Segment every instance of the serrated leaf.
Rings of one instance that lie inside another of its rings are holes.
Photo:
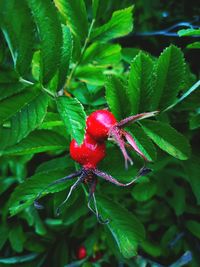
[[[200,29],[194,29],[188,28],[190,29],[183,29],[178,31],[178,35],[181,37],[186,36],[200,36]]]
[[[145,183],[140,183],[135,185],[132,191],[132,196],[133,194],[134,199],[141,202],[146,201],[150,199],[156,194],[157,188],[155,183],[151,182],[143,182]]]
[[[83,57],[81,61],[82,64],[87,64],[91,63],[95,65],[108,66],[115,64],[119,62],[121,58],[121,46],[118,44],[107,44],[96,42],[94,43],[92,43],[86,50],[83,55]]]
[[[86,120],[86,115],[84,111],[84,109],[80,102],[75,98],[65,97],[61,97],[57,98],[57,107],[60,115],[64,123],[68,133],[76,140],[78,144],[81,144],[83,140],[85,132]]]
[[[99,207],[102,215],[104,219],[109,219],[110,222],[106,225],[112,234],[112,235],[115,240],[120,251],[125,258],[131,258],[137,254],[137,248],[140,242],[144,239],[145,235],[145,231],[143,225],[139,221],[134,215],[124,208],[118,203],[113,202],[111,199],[107,199],[103,197],[97,196],[97,202]]]
[[[39,91],[34,88],[28,88],[27,90],[33,91],[36,92],[32,98],[31,101],[25,103],[23,107],[19,109],[17,113],[13,114],[13,115],[7,123],[2,126],[0,126],[0,150],[4,150],[7,147],[15,144],[21,140],[25,137],[38,126],[43,120],[45,116],[47,111],[48,101],[48,96],[44,93]],[[12,104],[16,106],[15,98],[13,98]]]
[[[136,114],[140,111],[146,111],[150,110],[150,105],[152,92],[150,86],[149,87],[153,66],[153,62],[151,58],[146,54],[144,52],[140,52],[133,60],[131,64],[130,74],[129,75],[129,82],[127,90],[127,94],[128,94],[131,105],[131,112],[132,114]]]
[[[131,32],[133,28],[133,18],[132,16],[133,6],[130,6],[130,7],[120,10],[113,12],[111,19],[105,24],[97,28],[96,28],[92,31],[91,38],[93,40],[99,40],[103,42],[105,42],[115,38],[121,37]]]
[[[20,2],[16,0],[8,0],[10,1],[3,0],[0,7],[1,13],[0,11],[1,19],[1,25],[4,35],[12,56],[16,70],[18,71],[20,75],[24,75],[28,72],[33,54],[34,38],[34,24],[29,10],[27,4],[25,0],[21,0]]]
[[[78,39],[82,41],[82,42],[86,39],[88,32],[88,27],[87,14],[85,5],[84,0],[54,0],[54,2],[59,11],[63,16],[65,19],[67,24],[70,28],[72,32],[76,37]]]
[[[38,194],[52,182],[60,178],[64,177],[74,170],[72,168],[68,168],[66,172],[66,170],[47,171],[38,173],[29,178],[24,182],[16,187],[9,200],[9,206],[10,212],[12,216],[15,215],[26,208],[33,204],[34,200],[37,198]],[[70,180],[72,181],[67,181],[66,183],[58,184],[54,186],[52,186],[45,190],[42,195],[48,194],[49,193],[53,193],[61,191],[69,187],[74,181],[75,180]]]
[[[190,155],[190,146],[187,139],[168,124],[157,121],[150,121],[146,120],[141,122],[142,127],[145,132],[155,143],[157,145],[163,150],[174,157],[179,159],[182,160],[187,160]]]
[[[63,43],[61,50],[61,56],[60,63],[58,71],[58,84],[57,88],[60,89],[62,89],[65,84],[66,79],[68,71],[71,58],[72,54],[72,38],[71,33],[68,27],[64,25],[62,25]]]
[[[120,120],[124,118],[129,114],[128,110],[130,106],[129,98],[127,97],[126,88],[126,84],[123,80],[116,76],[112,75],[108,76],[107,76],[105,85],[106,91],[106,99],[109,106],[113,114],[115,115],[118,120]]]
[[[171,45],[163,51],[158,60],[155,66],[154,75],[155,73],[155,78],[152,82],[152,109],[154,110],[158,108],[162,109],[172,104],[176,99],[182,83],[184,76],[185,68],[185,64],[183,54],[180,49],[173,45]]]
[[[62,38],[62,32],[61,25],[59,21],[55,6],[53,4],[50,0],[42,0],[44,1],[36,0],[26,0],[31,10],[34,19],[38,29],[38,33],[40,38],[41,56],[40,69],[41,69],[40,73],[42,82],[45,83],[49,82],[54,75],[57,69],[60,59],[61,54]]]
[[[155,147],[151,140],[137,124],[135,124],[129,127],[130,131],[130,133],[133,137],[136,143],[136,144],[141,151],[146,157],[149,161],[155,161],[157,157],[157,155]]]
[[[63,150],[67,149],[66,144],[66,139],[60,135],[52,131],[44,130],[38,130],[33,132],[16,145],[8,148],[4,151],[1,153],[4,155],[10,155],[14,156],[19,155],[33,154],[38,153],[50,151]]]

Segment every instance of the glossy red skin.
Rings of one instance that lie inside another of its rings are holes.
[[[86,132],[85,137],[83,143],[79,146],[77,142],[73,139],[70,144],[70,155],[72,159],[80,164],[85,168],[87,169],[90,168],[96,168],[97,164],[104,158],[106,154],[106,150],[105,143],[99,143],[88,134]]]
[[[114,126],[117,122],[117,121],[113,114],[110,112],[106,110],[97,110],[89,115],[86,122],[87,127],[86,130],[92,137],[99,141],[102,141],[108,138],[109,132],[109,131],[113,125]]]
[[[78,260],[79,259],[80,260],[85,258],[87,256],[87,252],[85,247],[83,246],[79,247],[79,248],[76,254]]]

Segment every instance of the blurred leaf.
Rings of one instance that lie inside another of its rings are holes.
[[[200,36],[200,29],[194,29],[188,28],[190,29],[183,29],[178,31],[178,34],[180,37],[185,36]]]
[[[23,245],[26,239],[26,237],[23,231],[23,229],[21,225],[20,224],[16,224],[18,225],[13,226],[10,232],[9,233],[9,240],[11,244],[13,250],[19,253],[23,251]]]
[[[108,66],[119,62],[121,58],[121,46],[118,44],[111,44],[105,43],[107,44],[102,43],[94,42],[96,43],[92,43],[86,50],[83,55],[83,57],[81,61],[82,64],[86,64],[91,63],[95,65],[103,65]]]
[[[61,50],[61,58],[58,73],[58,89],[62,89],[65,84],[69,67],[70,62],[72,54],[72,50],[73,46],[72,41],[72,37],[70,31],[68,27],[64,25],[62,25],[63,40],[63,44]]]
[[[112,112],[116,117],[119,120],[123,119],[123,118],[127,117],[128,113],[127,110],[127,106],[129,109],[129,100],[127,96],[126,91],[127,86],[123,80],[116,76],[112,75],[108,76],[107,75],[106,84],[105,82],[106,92],[106,99],[109,106]]]
[[[130,6],[130,7],[120,10],[113,12],[111,19],[105,24],[93,30],[91,35],[91,39],[95,40],[99,40],[105,42],[115,38],[121,37],[131,32],[133,28],[133,18],[132,16],[133,6]]]
[[[200,42],[194,42],[192,43],[187,45],[187,48],[190,49],[200,49]]]
[[[190,155],[190,146],[187,139],[173,128],[169,125],[162,122],[146,120],[147,121],[142,121],[141,124],[143,129],[150,138],[163,150],[174,157],[179,159],[182,160],[187,160]]]
[[[196,114],[192,116],[191,115],[190,124],[190,129],[196,129],[200,127],[200,114]]]
[[[42,82],[45,83],[49,82],[54,75],[57,69],[60,59],[61,54],[62,38],[62,32],[61,25],[58,18],[57,14],[56,9],[53,4],[50,0],[42,0],[44,1],[36,0],[27,0],[29,6],[33,15],[33,17],[37,26],[40,39],[41,47],[41,59],[40,66],[41,70],[40,73]]]
[[[40,129],[48,129],[46,130],[50,129],[50,131],[53,127],[60,126],[64,126],[64,124],[60,117],[58,113],[48,112],[47,113],[42,123],[39,128]]]
[[[0,249],[2,249],[4,245],[8,238],[9,233],[9,229],[7,225],[1,224],[0,227],[0,234],[1,232],[0,239]]]
[[[73,161],[70,157],[65,155],[65,156],[57,158],[52,159],[44,162],[39,165],[36,170],[36,172],[43,172],[47,170],[49,171],[60,170],[65,169],[70,166],[73,166],[74,162]]]
[[[0,5],[1,25],[4,35],[12,56],[16,70],[22,75],[26,74],[28,72],[33,54],[34,38],[34,26],[31,15],[25,0],[21,0],[20,2],[16,0],[8,0],[10,1],[3,0]]]
[[[195,236],[199,239],[200,239],[200,223],[196,221],[192,220],[187,220],[189,221],[186,221],[185,225],[188,230]]]
[[[9,206],[10,212],[12,216],[15,215],[26,208],[33,204],[34,201],[40,192],[50,184],[50,183],[67,175],[66,170],[58,171],[48,171],[44,172],[38,173],[29,178],[24,182],[16,187],[10,198],[9,202]],[[67,183],[63,183],[52,186],[45,190],[42,194],[42,196],[48,193],[53,193],[61,191],[65,189],[70,186],[72,182],[70,181],[65,182]],[[68,169],[69,173],[72,169]]]
[[[149,111],[150,109],[152,90],[149,86],[153,67],[153,62],[151,58],[146,54],[144,52],[140,52],[133,60],[131,64],[131,68],[129,76],[129,85],[127,91],[130,100],[131,106],[131,113],[133,114],[137,114],[139,110],[140,111]]]
[[[122,48],[122,58],[126,63],[131,64],[133,59],[134,58],[135,58],[140,51],[140,49],[136,48],[124,47],[126,48]]]
[[[132,192],[133,197],[138,201],[142,201],[140,202],[146,201],[153,197],[156,193],[157,189],[156,184],[153,182],[143,182],[145,183],[136,184],[133,189]]]
[[[118,246],[120,251],[125,258],[131,258],[137,254],[137,247],[140,242],[144,239],[145,235],[144,227],[143,226],[134,215],[130,213],[124,208],[117,203],[112,202],[112,200],[108,199],[98,196],[97,201],[99,207],[104,219],[109,219],[109,224],[107,224],[108,229],[110,230]]]
[[[71,136],[73,138],[76,140],[78,144],[81,144],[83,140],[85,132],[86,119],[86,115],[84,111],[84,109],[80,102],[75,98],[73,98],[62,96],[64,97],[61,97],[57,98],[57,107],[60,115],[65,125],[68,132]]]
[[[96,16],[99,5],[99,0],[92,0],[92,4],[93,18],[97,17]]]
[[[40,68],[41,54],[40,50],[39,50],[35,52],[33,56],[32,63],[32,72],[33,78],[37,81],[39,81],[40,77],[40,72],[41,72]]]
[[[32,253],[31,254],[23,255],[24,256],[19,256],[7,258],[0,258],[0,263],[7,264],[13,264],[20,263],[29,262],[35,259],[38,255],[39,254]]]
[[[156,244],[153,243],[147,240],[143,241],[145,242],[142,242],[141,246],[144,251],[150,255],[154,257],[158,257],[162,255],[162,249],[160,245]],[[157,267],[159,267],[158,265]]]
[[[2,154],[7,155],[22,155],[39,153],[48,151],[61,150],[65,150],[66,148],[66,140],[62,136],[57,134],[54,132],[46,130],[38,130],[33,132],[15,146],[12,146],[6,149]]]
[[[184,77],[185,68],[185,64],[183,54],[180,49],[173,45],[171,45],[163,51],[158,60],[155,66],[154,73],[155,71],[155,78],[152,83],[152,93],[153,91],[152,100],[152,109],[154,110],[158,108],[162,109],[172,104],[176,100],[179,90]]]
[[[84,0],[54,0],[54,2],[59,11],[63,16],[65,19],[67,24],[71,30],[74,35],[83,42],[86,38],[88,33],[88,27],[87,14],[85,5]]]
[[[24,96],[23,100],[20,96],[22,95],[13,96],[11,102],[9,98],[1,105],[2,111],[2,119],[8,119],[12,114],[12,116],[8,122],[2,126],[0,126],[0,150],[4,150],[5,147],[13,145],[20,141],[25,137],[32,131],[41,123],[44,118],[46,114],[48,103],[48,97],[45,93],[41,92],[35,88],[29,88],[29,91],[24,92]]]

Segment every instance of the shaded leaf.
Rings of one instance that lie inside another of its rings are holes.
[[[14,226],[9,233],[9,240],[11,244],[13,250],[19,253],[23,251],[23,245],[26,239],[26,237],[23,231],[22,225],[18,224]]]
[[[194,29],[188,28],[190,29],[183,29],[178,31],[178,34],[180,37],[185,36],[200,36],[200,29]]]
[[[80,66],[76,69],[75,76],[75,77],[81,81],[86,83],[90,85],[102,86],[104,83],[105,77],[103,73],[105,69],[100,66],[95,66],[88,64],[90,65],[86,65]]]
[[[132,194],[134,198],[138,201],[142,201],[140,202],[146,201],[153,197],[156,193],[157,189],[156,184],[152,182],[143,182],[145,183],[140,183],[135,185],[132,191]]]

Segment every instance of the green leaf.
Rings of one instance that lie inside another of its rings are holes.
[[[187,229],[195,236],[199,239],[200,239],[200,223],[196,221],[190,220],[185,223],[187,224],[185,224]]]
[[[180,49],[173,45],[169,46],[171,47],[166,48],[160,56],[155,66],[155,78],[152,82],[152,109],[154,110],[158,108],[162,109],[172,104],[177,98],[178,93],[181,87],[182,82],[184,77],[185,68],[185,64],[183,55]]]
[[[19,253],[23,251],[23,245],[26,239],[26,237],[23,231],[22,225],[18,224],[14,226],[9,233],[9,240],[11,244],[13,250]]]
[[[0,83],[0,100],[2,100],[9,97],[13,95],[15,95],[19,93],[25,89],[27,88],[27,86],[19,82],[13,82],[9,83]]]
[[[99,5],[99,0],[92,0],[92,4],[93,18],[95,18],[96,17]]]
[[[73,170],[72,168],[68,168],[66,174],[66,170],[47,171],[38,173],[28,178],[21,184],[16,187],[9,200],[9,206],[10,212],[12,216],[15,215],[23,210],[33,204],[34,200],[37,198],[38,194],[52,182],[63,177],[64,177],[72,172]],[[61,183],[54,186],[52,186],[45,190],[42,194],[42,196],[47,194],[48,193],[53,193],[61,191],[67,188],[71,185],[74,180],[70,181],[65,182],[67,183]]]
[[[67,157],[67,159],[66,156],[57,158],[47,161],[46,161],[39,165],[37,169],[36,168],[36,172],[43,172],[47,170],[52,171],[56,170],[60,170],[65,169],[70,166],[73,166],[73,162],[74,163],[70,157]]]
[[[27,5],[26,0],[21,0],[20,2],[16,0],[8,0],[10,1],[2,0],[0,6],[1,24],[4,35],[12,56],[16,70],[22,75],[26,74],[29,70],[30,65],[33,54],[34,38],[34,26],[30,12]]]
[[[149,161],[155,161],[157,157],[157,155],[155,147],[150,138],[144,133],[143,129],[136,124],[129,126],[130,132],[130,133],[133,137],[136,143],[139,148]]]
[[[86,120],[86,115],[84,111],[84,109],[80,102],[75,98],[73,98],[62,96],[64,97],[61,97],[57,98],[57,105],[58,111],[63,121],[68,132],[71,136],[73,138],[77,141],[78,144],[81,144],[83,140],[85,132]]]
[[[0,227],[0,233],[4,233],[0,235],[0,249],[2,249],[4,245],[7,240],[9,233],[9,229],[7,225],[1,224]]]
[[[139,243],[144,239],[145,235],[145,231],[143,226],[134,215],[124,208],[118,203],[113,202],[111,199],[107,199],[103,197],[97,196],[97,202],[99,207],[102,215],[104,219],[109,219],[110,223],[106,225],[112,234],[118,246],[120,251],[125,258],[131,258],[137,254],[137,248]]]
[[[138,201],[142,201],[140,202],[146,201],[150,199],[156,194],[157,188],[155,183],[151,182],[143,182],[145,183],[140,183],[135,185],[132,192],[133,197]]]
[[[130,106],[129,100],[126,93],[126,87],[127,87],[124,81],[118,77],[113,75],[109,75],[111,76],[107,76],[106,83],[105,82],[106,94],[106,99],[109,106],[112,112],[116,117],[119,121],[120,120],[126,117],[129,113],[127,109],[129,109],[129,104]]]
[[[101,86],[105,85],[104,84],[104,80],[105,80],[104,74],[103,74],[105,69],[100,66],[87,65],[82,65],[84,66],[80,66],[76,69],[75,76],[75,77],[81,81],[86,83],[90,85]]]
[[[133,6],[130,6],[130,7],[120,10],[113,12],[111,19],[105,24],[93,30],[91,35],[91,39],[95,40],[99,40],[105,42],[115,38],[121,37],[131,32],[133,28],[133,18],[132,16]]]
[[[79,39],[83,42],[84,42],[87,36],[88,32],[88,28],[87,13],[85,5],[84,0],[54,0],[54,2],[60,13],[62,14],[66,21],[73,34],[75,35],[77,39]]]
[[[192,116],[191,115],[190,124],[190,129],[196,129],[200,127],[200,114],[196,114]]]
[[[178,31],[178,35],[181,37],[186,36],[200,36],[200,29],[192,29],[188,28],[190,29],[183,29]]]
[[[190,146],[186,138],[169,125],[161,122],[155,121],[150,120],[152,121],[145,120],[147,121],[142,121],[141,124],[143,129],[150,138],[163,150],[174,157],[177,158],[181,160],[187,160],[190,155]]]
[[[144,52],[140,52],[133,60],[131,66],[130,74],[129,75],[129,82],[127,90],[127,94],[128,94],[131,105],[131,112],[132,114],[136,114],[140,111],[146,111],[150,110],[151,98],[152,92],[150,86],[149,87],[153,66],[153,62],[151,58],[146,54]]]
[[[38,92],[35,87],[35,89],[28,88],[30,89],[24,91],[19,94],[15,95],[0,102],[0,124],[2,124],[13,116],[20,111],[33,100],[38,93]]]
[[[199,171],[199,167],[200,161],[198,157],[194,157],[194,155],[191,159],[185,162],[184,162],[183,166],[186,174],[188,176],[186,176],[189,183],[196,198],[198,206],[199,204],[200,206],[200,193],[199,195],[200,190],[200,186]]]
[[[35,22],[37,26],[40,39],[41,59],[40,65],[41,71],[40,73],[42,82],[45,83],[49,82],[54,75],[57,69],[60,59],[61,54],[62,38],[62,32],[61,25],[59,21],[55,6],[53,4],[50,0],[42,0],[44,1],[36,0],[26,0],[32,12]]]
[[[61,52],[61,56],[59,68],[58,73],[58,89],[62,89],[65,84],[66,79],[68,71],[71,58],[72,54],[72,37],[70,31],[68,27],[64,25],[62,25],[63,39],[63,43]]]
[[[190,49],[200,49],[200,42],[194,42],[192,43],[187,45],[187,48]]]
[[[32,261],[38,256],[38,254],[32,253],[30,254],[29,254],[21,256],[12,257],[6,258],[0,258],[0,263],[5,264],[11,264],[22,263]]]
[[[83,57],[81,61],[82,64],[87,64],[91,63],[95,65],[108,66],[115,64],[119,62],[121,58],[121,53],[120,55],[121,50],[121,46],[118,44],[107,44],[95,42],[96,43],[92,43],[86,50],[83,55]]]
[[[44,93],[34,89],[37,88],[30,88],[27,90],[33,91],[34,97],[30,98],[30,101],[27,101],[21,109],[15,109],[16,113],[12,116],[8,122],[2,126],[0,126],[0,150],[4,150],[8,146],[14,145],[28,135],[32,131],[40,125],[46,115],[48,103],[48,96]],[[12,97],[13,101],[9,104],[15,106],[15,108],[20,104],[15,101],[20,98],[18,95],[18,98]]]
[[[6,155],[22,155],[39,153],[44,152],[60,150],[64,150],[68,147],[66,147],[66,142],[65,138],[58,134],[54,132],[46,130],[38,130],[33,132],[16,145],[8,148],[1,154]]]

